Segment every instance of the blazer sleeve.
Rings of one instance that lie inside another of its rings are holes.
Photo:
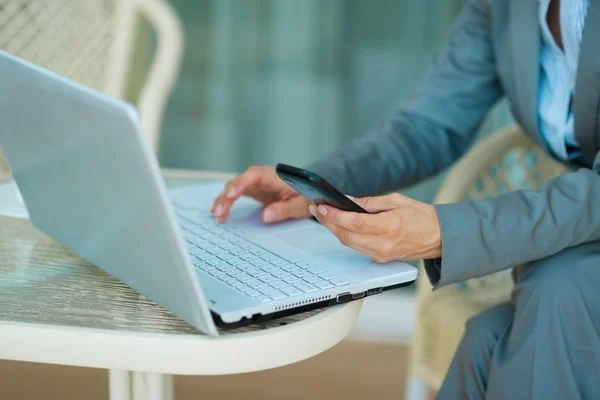
[[[348,194],[356,196],[367,196],[391,191],[410,185],[435,174],[446,168],[467,151],[474,139],[481,120],[503,94],[498,80],[492,40],[488,4],[486,0],[468,0],[453,25],[444,46],[431,63],[412,101],[395,115],[382,133],[374,133],[357,139],[321,160],[306,167],[322,176]]]
[[[597,153],[592,169],[583,169],[557,177],[549,181],[538,191],[518,190],[488,200],[463,202],[435,206],[440,221],[442,234],[442,259],[426,260],[428,276],[435,288],[488,274],[553,255],[565,249],[587,242],[600,240],[600,153]]]

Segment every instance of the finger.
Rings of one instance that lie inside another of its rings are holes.
[[[255,168],[251,168],[241,175],[230,181],[215,202],[214,213],[218,221],[223,222],[228,218],[231,209],[235,201],[245,194],[245,192],[253,186],[259,183],[262,177],[259,166]]]
[[[324,226],[334,234],[342,244],[360,252],[373,258],[381,259],[382,255],[379,250],[383,239],[375,235],[363,234],[356,233],[346,229],[327,220],[323,215],[319,213],[315,206],[311,206],[310,211],[321,223]]]
[[[308,208],[308,202],[303,196],[296,196],[286,201],[281,201],[271,204],[264,209],[262,215],[263,222],[268,224],[294,219],[307,218],[310,214]]]
[[[318,213],[322,215],[323,218],[352,232],[363,234],[372,234],[376,235],[385,233],[388,229],[388,224],[394,223],[394,221],[384,214],[367,214],[343,211],[333,207],[324,205],[319,205],[317,209]]]
[[[234,202],[227,198],[227,194],[229,187],[233,184],[234,180],[228,182],[225,186],[223,190],[215,200],[211,209],[211,211],[219,221],[223,222],[227,217],[232,206],[233,203]]]
[[[232,184],[235,179],[227,181],[223,189],[215,199],[211,207],[210,212],[214,214],[215,214],[215,210],[218,205],[221,204],[226,197],[226,193],[227,193],[229,188]]]
[[[393,195],[370,197],[356,198],[349,196],[351,199],[363,208],[370,213],[378,213],[390,210],[398,206],[397,201],[395,194],[391,194]]]

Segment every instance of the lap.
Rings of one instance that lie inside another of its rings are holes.
[[[518,323],[519,328],[525,324],[529,325],[549,316],[559,316],[567,330],[581,325],[583,320],[587,320],[589,329],[596,327],[600,328],[600,302],[595,300],[600,298],[600,242],[592,242],[564,250],[556,254],[518,267],[513,270],[515,284],[510,302],[500,304],[472,317],[467,323],[467,333],[472,336],[481,336],[483,341],[496,336],[511,326],[516,316],[523,315],[526,320]]]

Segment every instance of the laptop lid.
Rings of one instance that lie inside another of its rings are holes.
[[[207,334],[218,335],[172,210],[156,159],[144,135],[137,112],[131,105],[88,88],[0,50],[0,142],[33,223],[44,232],[108,273],[114,276]]]

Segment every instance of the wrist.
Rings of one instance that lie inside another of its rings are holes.
[[[442,240],[441,227],[437,213],[436,208],[432,205],[427,205],[427,212],[429,224],[429,233],[426,239],[427,255],[426,259],[430,259],[439,258],[442,256]]]

